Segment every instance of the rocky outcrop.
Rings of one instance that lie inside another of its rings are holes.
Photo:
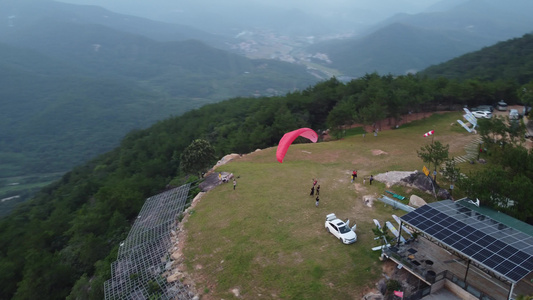
[[[448,190],[442,188],[436,183],[435,183],[431,177],[427,176],[423,173],[418,171],[401,180],[403,184],[416,188],[428,193],[432,194],[436,193],[439,199],[450,199],[451,196]]]
[[[424,200],[420,197],[416,195],[411,195],[409,203],[409,207],[410,206],[417,208],[422,206],[428,203]]]

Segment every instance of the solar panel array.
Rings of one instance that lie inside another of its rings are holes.
[[[187,200],[190,184],[166,191],[147,199],[126,239],[120,246],[117,260],[111,266],[111,272],[112,278],[104,283],[105,299],[148,299],[156,295],[161,299],[190,299],[194,297],[179,280],[169,283],[163,275],[170,269],[171,265],[169,249],[171,248],[171,230],[175,227],[178,214],[184,211]]]
[[[445,244],[456,251],[514,283],[519,281],[533,271],[533,236],[512,228],[456,202],[445,200],[423,206],[401,217],[404,222]]]

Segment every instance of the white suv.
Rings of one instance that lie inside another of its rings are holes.
[[[326,230],[331,233],[342,242],[345,244],[350,244],[356,242],[357,236],[355,232],[355,225],[351,228],[343,221],[339,219],[333,213],[326,216],[326,220],[325,225]]]
[[[492,117],[492,113],[489,111],[472,111],[472,115],[477,118],[483,118],[490,119]]]

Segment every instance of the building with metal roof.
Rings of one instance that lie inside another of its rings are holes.
[[[466,265],[466,270],[461,280],[465,284],[469,281],[469,271],[473,265],[491,278],[495,278],[508,285],[508,295],[504,298],[486,293],[479,293],[481,299],[512,299],[513,291],[517,285],[521,282],[520,293],[533,294],[533,283],[523,279],[531,276],[533,271],[533,226],[520,221],[502,213],[478,206],[468,199],[463,199],[458,201],[446,200],[425,205],[401,217],[402,224],[400,231],[404,225],[413,230],[423,237],[456,256]],[[472,290],[480,290],[487,288],[489,284],[484,284]],[[415,261],[415,265],[420,265],[419,261]],[[415,251],[412,247],[408,250]]]

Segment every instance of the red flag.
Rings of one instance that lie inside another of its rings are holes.
[[[403,297],[403,292],[399,291],[394,291],[394,295],[400,297],[404,298]]]
[[[434,130],[432,130],[424,134],[424,137],[426,137],[434,134]]]

